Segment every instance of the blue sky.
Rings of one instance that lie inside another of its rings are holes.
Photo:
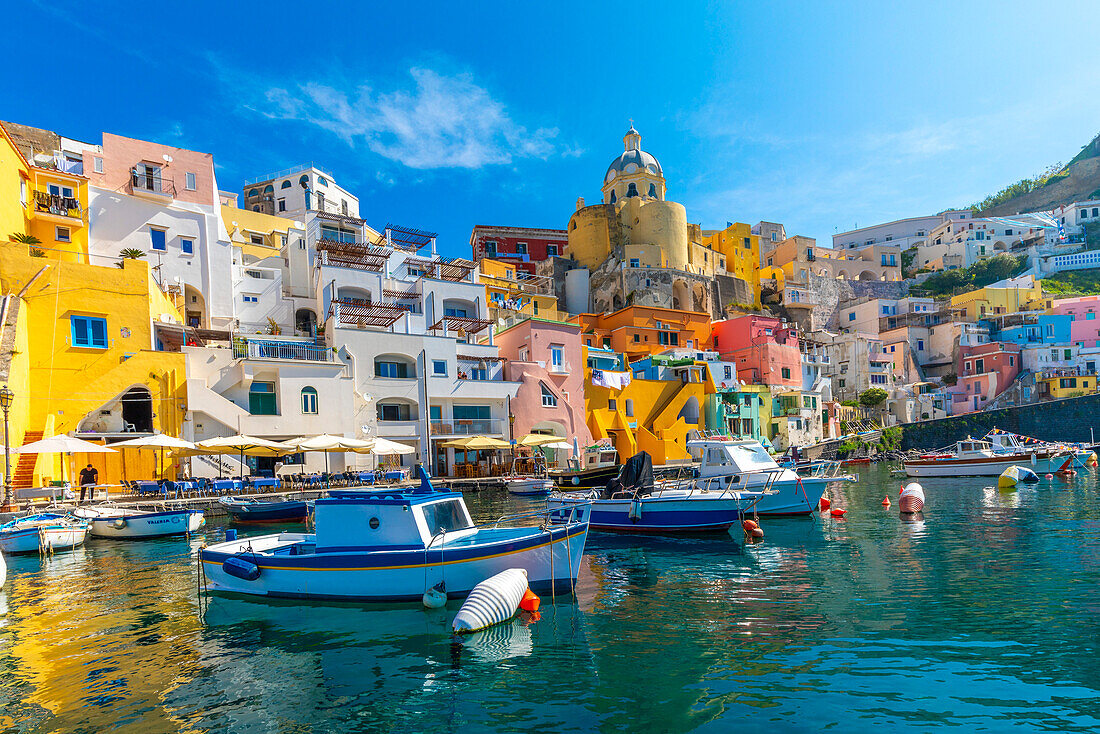
[[[622,148],[621,138],[632,117],[647,149],[663,163],[670,198],[686,205],[689,219],[711,229],[732,221],[772,220],[827,244],[835,231],[972,203],[1003,186],[1075,155],[1100,129],[1100,46],[1093,42],[1100,11],[1098,3],[675,3],[378,3],[206,3],[80,4],[57,0],[9,7],[14,26],[65,48],[54,60],[7,64],[0,73],[0,117],[95,142],[106,131],[214,153],[220,188],[239,191],[243,180],[313,159],[360,198],[362,215],[376,228],[390,222],[438,231],[444,253],[467,256],[470,228],[477,223],[564,228],[579,196],[595,202],[606,165]]]

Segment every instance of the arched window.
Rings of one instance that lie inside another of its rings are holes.
[[[274,186],[269,184],[265,187],[264,192],[265,194],[274,192]]]
[[[258,189],[251,189],[248,194],[248,197],[251,198],[259,196],[260,193]]]
[[[290,188],[292,184],[289,180],[284,180],[279,188],[283,189]]]
[[[628,186],[627,197],[635,197],[639,196],[636,184],[631,182]]]
[[[318,414],[318,395],[316,389],[307,386],[301,390],[301,405],[303,414]]]
[[[318,176],[317,181],[318,185],[327,187],[328,183],[326,179],[322,176]]]
[[[615,190],[612,190],[610,196],[610,203],[616,203],[617,199]]]
[[[309,180],[308,175],[302,175],[299,179],[299,183],[303,188],[308,188],[309,184]]]
[[[254,205],[253,207],[253,211],[258,212],[262,211],[261,210],[261,207],[258,205]]]
[[[549,388],[545,384],[540,382],[542,405],[545,407],[557,407],[557,398]]]
[[[657,198],[657,192],[654,184],[650,182],[649,189],[649,196],[653,198]]]

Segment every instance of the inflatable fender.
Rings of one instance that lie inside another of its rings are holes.
[[[510,619],[517,613],[520,603],[528,589],[527,571],[523,569],[507,569],[477,584],[473,589],[457,613],[452,623],[453,631],[460,634],[476,632]]]
[[[223,571],[228,575],[247,581],[254,581],[258,579],[261,573],[260,567],[254,563],[240,556],[232,556],[224,561],[222,565]]]

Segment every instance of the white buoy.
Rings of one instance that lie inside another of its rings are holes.
[[[445,588],[444,581],[440,582],[426,591],[423,596],[422,602],[425,607],[429,609],[436,609],[444,607],[447,603],[448,599]]]
[[[921,512],[924,504],[925,498],[922,486],[919,483],[913,482],[904,487],[899,498],[899,509],[901,513],[909,514],[914,513]]]
[[[455,633],[466,633],[475,632],[511,619],[516,613],[520,603],[528,587],[527,572],[523,569],[507,569],[477,584],[473,589],[454,618],[452,628]]]

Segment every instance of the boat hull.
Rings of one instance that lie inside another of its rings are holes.
[[[690,497],[664,497],[652,495],[634,499],[592,499],[582,494],[553,494],[547,501],[554,518],[561,519],[571,512],[579,519],[588,519],[592,529],[600,531],[643,533],[681,533],[722,531],[739,522],[743,515],[752,513],[748,508],[756,497],[744,497],[732,492],[695,493]]]
[[[904,462],[904,469],[908,477],[994,476],[998,476],[1009,467],[1015,465],[1025,466],[1038,474],[1055,473],[1069,468],[1074,462],[1073,454],[1037,455],[996,457],[979,459],[933,459]]]
[[[307,503],[294,501],[275,503],[222,503],[226,510],[231,521],[236,524],[304,523],[308,519],[309,507]]]
[[[185,510],[174,510],[118,517],[90,518],[90,534],[96,537],[119,539],[139,539],[180,535],[195,532],[206,523],[203,511]],[[117,524],[120,519],[125,521],[120,528]]]
[[[553,487],[553,483],[549,480],[543,479],[521,479],[519,480],[507,480],[506,486],[509,493],[519,496],[545,496],[550,492]]]
[[[605,487],[609,481],[618,475],[620,467],[616,465],[576,471],[552,470],[548,472],[549,476],[553,481],[555,486],[563,488],[578,487],[582,488]]]
[[[51,550],[55,552],[72,549],[83,544],[87,536],[88,528],[82,525],[60,526],[28,527],[0,534],[0,551],[7,554],[36,553]]]
[[[273,597],[384,602],[420,602],[426,590],[443,580],[449,598],[464,598],[480,582],[511,567],[527,570],[529,587],[537,593],[570,593],[575,586],[588,530],[588,523],[575,523],[542,530],[537,527],[499,542],[475,543],[460,542],[442,548],[393,550],[357,550],[297,555],[267,553],[264,549],[293,538],[311,538],[315,536],[286,533],[218,544],[198,551],[206,590]],[[257,565],[260,574],[252,581],[226,573],[223,563],[233,556]]]

